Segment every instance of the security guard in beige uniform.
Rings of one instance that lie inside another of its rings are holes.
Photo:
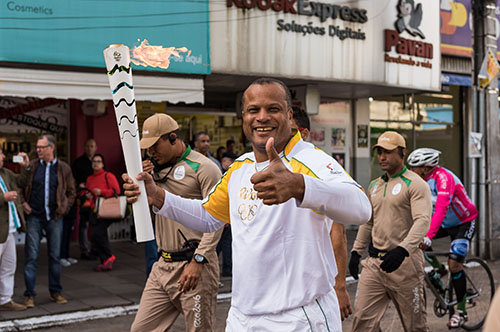
[[[379,136],[377,144],[373,148],[377,150],[379,164],[385,174],[369,183],[368,195],[373,207],[372,220],[359,228],[351,254],[349,269],[353,277],[357,278],[360,258],[363,252],[368,248],[369,257],[362,261],[363,270],[358,285],[358,293],[354,307],[353,331],[379,331],[381,319],[392,299],[405,331],[428,331],[426,320],[425,300],[423,286],[424,273],[423,252],[418,248],[429,228],[432,212],[431,192],[426,182],[419,176],[406,168],[404,164],[404,156],[406,152],[405,139],[395,131],[388,131]]]
[[[167,331],[181,312],[185,317],[186,331],[213,331],[215,327],[215,310],[219,276],[219,269],[216,249],[222,230],[212,233],[200,233],[156,214],[156,238],[161,257],[154,265],[147,281],[131,331]],[[155,166],[153,176],[157,184],[168,191],[186,198],[201,199],[207,196],[210,190],[220,179],[221,173],[218,167],[206,157],[193,150],[180,139],[177,122],[167,114],[157,113],[145,120],[143,127],[143,134],[140,143],[142,149],[148,149]]]

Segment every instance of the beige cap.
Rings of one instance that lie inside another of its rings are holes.
[[[155,144],[162,135],[172,132],[180,128],[177,123],[171,116],[163,113],[156,113],[146,119],[143,124],[142,138],[140,141],[140,145],[141,149],[146,149],[150,147]]]
[[[389,151],[396,149],[397,147],[401,147],[406,148],[406,145],[405,140],[402,135],[394,131],[386,131],[378,137],[377,143],[372,149],[379,147]]]

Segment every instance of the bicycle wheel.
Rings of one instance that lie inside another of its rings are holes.
[[[464,266],[464,270],[466,274],[467,282],[467,298],[466,309],[468,317],[468,321],[463,326],[464,329],[470,331],[479,329],[483,324],[489,308],[491,300],[494,294],[494,280],[490,269],[485,261],[479,258],[471,258],[466,260]]]

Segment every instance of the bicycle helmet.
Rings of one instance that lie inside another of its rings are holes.
[[[428,166],[433,167],[438,165],[439,161],[439,156],[441,153],[440,151],[430,148],[420,148],[415,150],[408,156],[407,161],[408,165],[412,167],[417,167]]]

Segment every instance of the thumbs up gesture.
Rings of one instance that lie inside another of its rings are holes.
[[[269,167],[262,171],[258,172],[251,177],[250,181],[254,184],[254,188],[257,192],[257,197],[263,200],[263,203],[267,205],[279,204],[287,201],[291,198],[295,198],[300,201],[302,200],[305,188],[303,175],[291,172],[284,164],[274,146],[274,138],[270,137],[266,143],[266,150],[269,161]]]

